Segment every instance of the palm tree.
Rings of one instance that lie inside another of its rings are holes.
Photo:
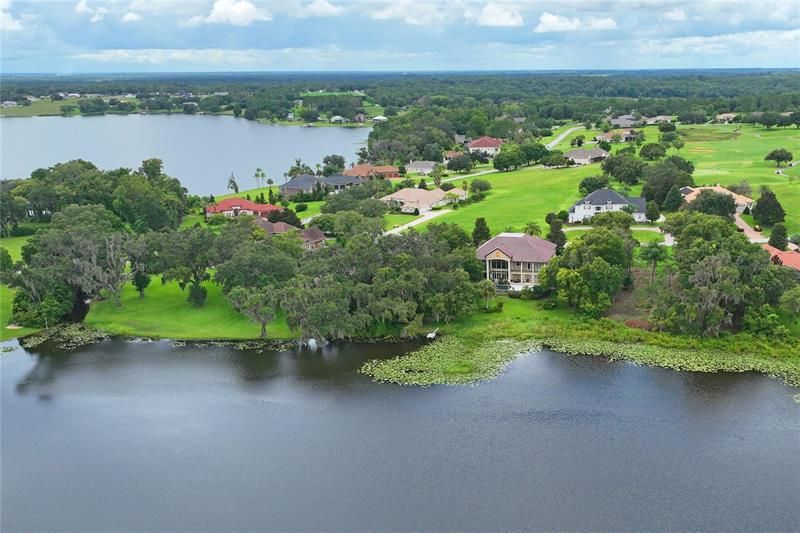
[[[267,178],[266,182],[268,185],[270,192],[271,190],[271,188],[274,183],[273,179],[271,178]]]
[[[266,176],[265,172],[260,168],[255,169],[254,178],[257,184],[257,188],[260,188],[262,186],[263,180]]]
[[[526,223],[523,229],[523,232],[531,236],[537,237],[541,236],[542,232],[540,225],[537,222],[531,221]]]
[[[665,247],[656,242],[650,242],[641,249],[640,256],[642,259],[650,262],[652,267],[651,274],[651,285],[655,282],[656,271],[658,263],[667,258],[667,251]]]

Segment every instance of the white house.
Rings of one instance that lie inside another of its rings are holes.
[[[372,118],[373,123],[382,123],[387,121],[388,120],[387,117],[380,115],[379,115]]]
[[[569,209],[569,223],[578,223],[583,221],[603,212],[631,210],[631,214],[636,222],[645,222],[645,199],[641,197],[636,197],[632,198],[626,197],[613,190],[605,188],[597,190],[591,193],[578,202]]]
[[[491,157],[493,157],[499,152],[503,142],[502,140],[487,136],[483,136],[468,143],[467,147],[470,153],[484,153]]]

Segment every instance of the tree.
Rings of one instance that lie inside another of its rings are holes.
[[[662,209],[666,212],[674,212],[678,210],[683,203],[683,197],[680,192],[677,186],[673,185],[669,190],[665,199],[662,205]]]
[[[443,166],[440,164],[436,164],[432,172],[431,173],[431,177],[433,180],[435,187],[438,188],[440,187],[442,182]]]
[[[239,188],[233,173],[231,173],[228,179],[228,181],[227,188],[234,191],[235,194],[238,194],[239,190]]]
[[[479,178],[474,178],[470,183],[469,189],[471,193],[485,193],[489,191],[492,187],[491,183],[487,180]]]
[[[658,143],[649,143],[642,146],[640,150],[640,156],[645,159],[650,160],[655,160],[665,156],[666,154],[666,149],[662,144]]]
[[[322,171],[322,176],[328,176],[340,173],[344,171],[346,162],[344,157],[342,155],[334,154],[323,157],[322,164],[323,164]]]
[[[643,175],[646,163],[635,158],[624,155],[611,155],[603,161],[601,167],[606,174],[621,182],[629,185],[633,185],[637,184]]]
[[[523,232],[531,236],[537,237],[541,236],[542,232],[540,225],[534,221],[528,221],[523,228]]]
[[[793,154],[784,148],[779,148],[771,151],[763,158],[767,161],[775,161],[777,167],[781,167],[781,163],[791,161],[793,158]]]
[[[549,223],[550,228],[546,236],[546,240],[556,244],[556,252],[559,256],[563,251],[567,242],[567,238],[565,233],[563,230],[563,222],[557,218],[553,218]]]
[[[601,176],[588,176],[581,181],[579,185],[579,193],[585,196],[597,190],[609,187],[609,180],[608,176],[603,175]]]
[[[684,147],[685,143],[682,139],[678,138],[675,138],[671,143],[672,147],[679,151]]]
[[[267,324],[274,319],[277,313],[277,308],[278,296],[276,291],[271,285],[255,288],[234,287],[226,296],[232,307],[250,319],[259,323],[261,327],[260,335],[262,339],[267,337]]]
[[[759,198],[756,202],[752,210],[752,214],[755,220],[760,224],[766,226],[770,226],[784,221],[785,217],[785,211],[778,200],[774,192],[767,188],[763,187]]]
[[[480,217],[475,219],[474,227],[472,233],[472,241],[475,247],[477,247],[491,238],[491,233],[488,225],[484,217]]]
[[[732,195],[724,193],[720,193],[709,189],[700,190],[700,194],[689,204],[688,209],[701,212],[707,214],[720,216],[732,219],[736,211],[736,206],[735,201]]]
[[[784,292],[780,300],[781,309],[796,321],[800,320],[800,285],[796,285],[796,286]]]
[[[494,284],[491,280],[487,279],[482,279],[478,284],[478,289],[480,293],[484,300],[486,310],[490,309],[489,308],[490,301],[496,294],[496,288]]]
[[[266,176],[266,173],[260,168],[256,168],[254,175],[254,180],[255,178],[257,188],[261,187]]]
[[[660,211],[657,203],[651,200],[646,203],[645,215],[647,219],[651,222],[655,222],[659,219],[660,215]]]
[[[159,255],[163,262],[162,282],[176,281],[182,290],[189,288],[189,301],[197,306],[202,306],[205,300],[206,290],[201,284],[209,279],[208,269],[211,265],[213,254],[215,234],[205,227],[192,227],[171,232],[161,236]]]
[[[450,159],[447,164],[447,169],[452,171],[459,172],[467,172],[473,168],[473,162],[471,157],[467,154],[460,154],[462,155],[455,156]]]
[[[651,284],[655,283],[656,272],[658,263],[664,260],[669,256],[665,247],[656,242],[651,242],[641,248],[639,255],[641,259],[650,263],[651,265]]]
[[[774,225],[769,239],[768,244],[780,250],[785,250],[788,244],[788,240],[786,227],[784,223],[780,222]]]

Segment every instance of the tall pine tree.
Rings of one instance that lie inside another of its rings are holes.
[[[774,225],[771,235],[769,239],[768,244],[780,250],[785,250],[788,244],[788,240],[786,226],[781,222]]]
[[[476,218],[474,228],[472,234],[472,238],[473,244],[477,247],[491,238],[491,233],[488,225],[484,217]]]
[[[677,186],[673,185],[669,190],[662,205],[662,210],[666,212],[674,212],[679,209],[683,202],[683,198]]]
[[[773,191],[767,188],[763,188],[760,197],[756,202],[752,210],[752,214],[755,220],[761,225],[770,226],[784,221],[785,217],[785,211],[777,199]]]

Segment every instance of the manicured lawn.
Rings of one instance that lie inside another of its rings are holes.
[[[21,260],[21,248],[27,243],[31,236],[24,236],[22,237],[8,237],[0,238],[0,246],[7,250],[14,261]]]
[[[406,224],[415,220],[420,217],[412,214],[393,213],[389,213],[384,216],[384,228],[388,230],[389,229]]]
[[[29,117],[36,116],[61,115],[61,105],[78,105],[79,99],[67,99],[59,101],[52,101],[48,98],[32,102],[31,106],[20,106],[13,108],[4,108],[0,109],[0,116],[17,117]]]
[[[11,318],[14,291],[5,285],[0,284],[0,341],[7,340],[26,335],[38,331],[36,328],[7,329]]]
[[[559,150],[563,152],[567,152],[573,149],[582,148],[589,149],[595,147],[594,143],[579,147],[577,146],[571,146],[571,140],[579,136],[584,136],[584,141],[586,142],[593,141],[594,137],[602,132],[596,129],[588,130],[582,127],[581,129],[574,131],[568,135],[555,146],[554,149]],[[565,130],[561,130],[553,137],[557,137],[559,133]],[[575,127],[574,125],[569,127]]]
[[[664,236],[659,232],[644,230],[636,230],[634,229],[632,233],[634,238],[641,243],[656,242],[664,242]],[[581,229],[576,230],[565,231],[568,240],[574,240],[580,236],[584,235],[590,230]]]
[[[162,285],[159,278],[155,278],[147,289],[145,298],[140,298],[131,284],[123,290],[122,307],[117,309],[111,301],[95,302],[85,320],[87,325],[116,334],[179,339],[251,339],[259,337],[260,327],[232,309],[225,298],[220,287],[212,283],[206,283],[208,298],[203,308],[194,307],[186,301],[187,295],[173,282]],[[283,319],[278,319],[267,328],[269,337],[283,339],[293,337]]]
[[[505,231],[521,231],[527,221],[537,221],[546,230],[544,219],[547,213],[567,209],[579,199],[578,185],[583,177],[600,173],[599,165],[594,164],[583,167],[564,168],[560,169],[526,168],[514,171],[490,174],[478,177],[489,181],[493,187],[485,200],[458,209],[434,219],[435,222],[456,223],[470,232],[477,217],[485,217],[493,234]]]

